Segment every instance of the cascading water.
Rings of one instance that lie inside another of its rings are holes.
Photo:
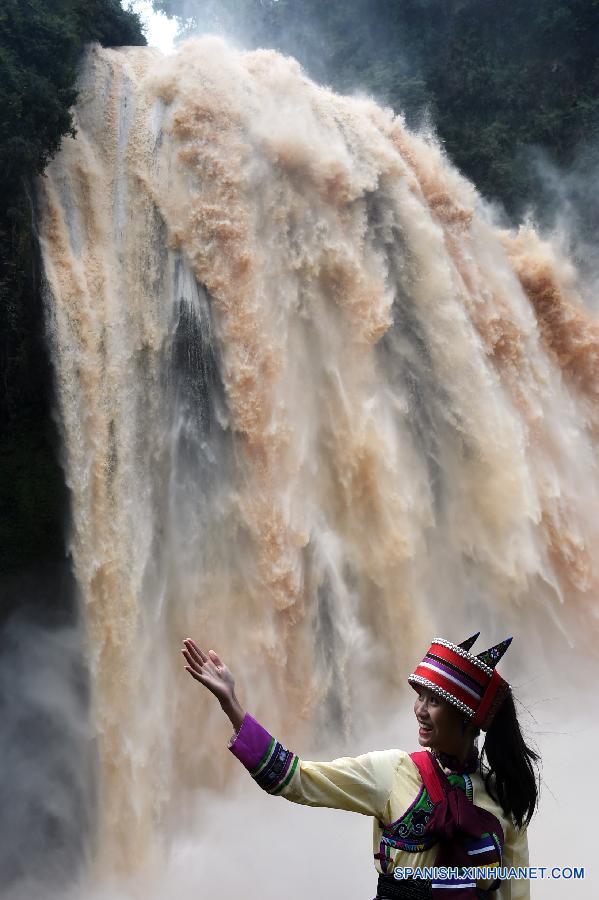
[[[181,638],[190,635],[228,660],[249,709],[297,750],[349,752],[371,748],[376,735],[414,750],[414,730],[391,738],[395,710],[413,703],[405,677],[435,631],[457,641],[481,627],[487,646],[512,633],[518,636],[505,670],[516,684],[568,649],[596,633],[597,562],[599,332],[575,293],[575,272],[528,227],[514,233],[498,229],[472,186],[452,168],[432,139],[408,132],[401,118],[365,99],[340,97],[308,80],[295,62],[270,51],[238,53],[216,38],[190,41],[172,58],[148,49],[88,50],[80,78],[76,139],[67,139],[39,185],[39,227],[73,519],[71,544],[89,647],[97,757],[97,822],[92,841],[93,879],[160,872],[186,833],[208,834],[205,810],[225,795],[236,771],[225,746],[229,730],[218,707],[185,677],[179,652]],[[286,803],[266,798],[274,820]]]

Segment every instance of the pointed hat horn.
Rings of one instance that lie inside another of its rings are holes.
[[[500,660],[508,648],[514,637],[509,637],[496,645],[478,654],[477,657],[479,659],[489,667],[494,669],[496,665]]]
[[[458,646],[467,651],[469,651],[472,646],[480,634],[480,630],[473,635],[461,642]]]

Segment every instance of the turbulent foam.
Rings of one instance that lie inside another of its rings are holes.
[[[236,53],[219,39],[189,41],[169,59],[147,49],[89,49],[82,72],[75,140],[68,138],[40,184],[40,227],[69,486],[73,497],[72,553],[84,604],[93,676],[100,806],[95,854],[102,869],[136,871],[155,860],[192,815],[188,792],[199,784],[223,789],[231,773],[212,704],[181,678],[178,643],[188,633],[229,660],[254,712],[291,742],[309,739],[315,723],[348,737],[356,727],[378,728],[394,696],[372,711],[372,697],[397,688],[435,629],[456,640],[480,626],[491,644],[514,630],[538,656],[576,640],[597,590],[596,324],[567,294],[571,287],[547,244],[534,234],[499,232],[471,185],[451,166],[433,140],[408,132],[401,118],[365,99],[340,97],[308,80],[296,62],[272,52]]]

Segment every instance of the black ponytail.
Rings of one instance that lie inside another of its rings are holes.
[[[487,731],[481,754],[481,771],[487,792],[500,804],[506,815],[511,816],[518,827],[527,826],[538,804],[539,784],[537,766],[541,757],[525,743],[518,720],[513,697],[510,691],[496,713]],[[488,767],[483,772],[483,758],[485,754],[488,761]]]

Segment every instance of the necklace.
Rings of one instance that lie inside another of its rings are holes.
[[[447,753],[433,749],[431,751],[432,755],[436,758],[443,768],[449,769],[450,771],[458,774],[473,773],[478,769],[479,761],[479,755],[478,748],[474,745],[466,760],[462,764],[457,757]]]

